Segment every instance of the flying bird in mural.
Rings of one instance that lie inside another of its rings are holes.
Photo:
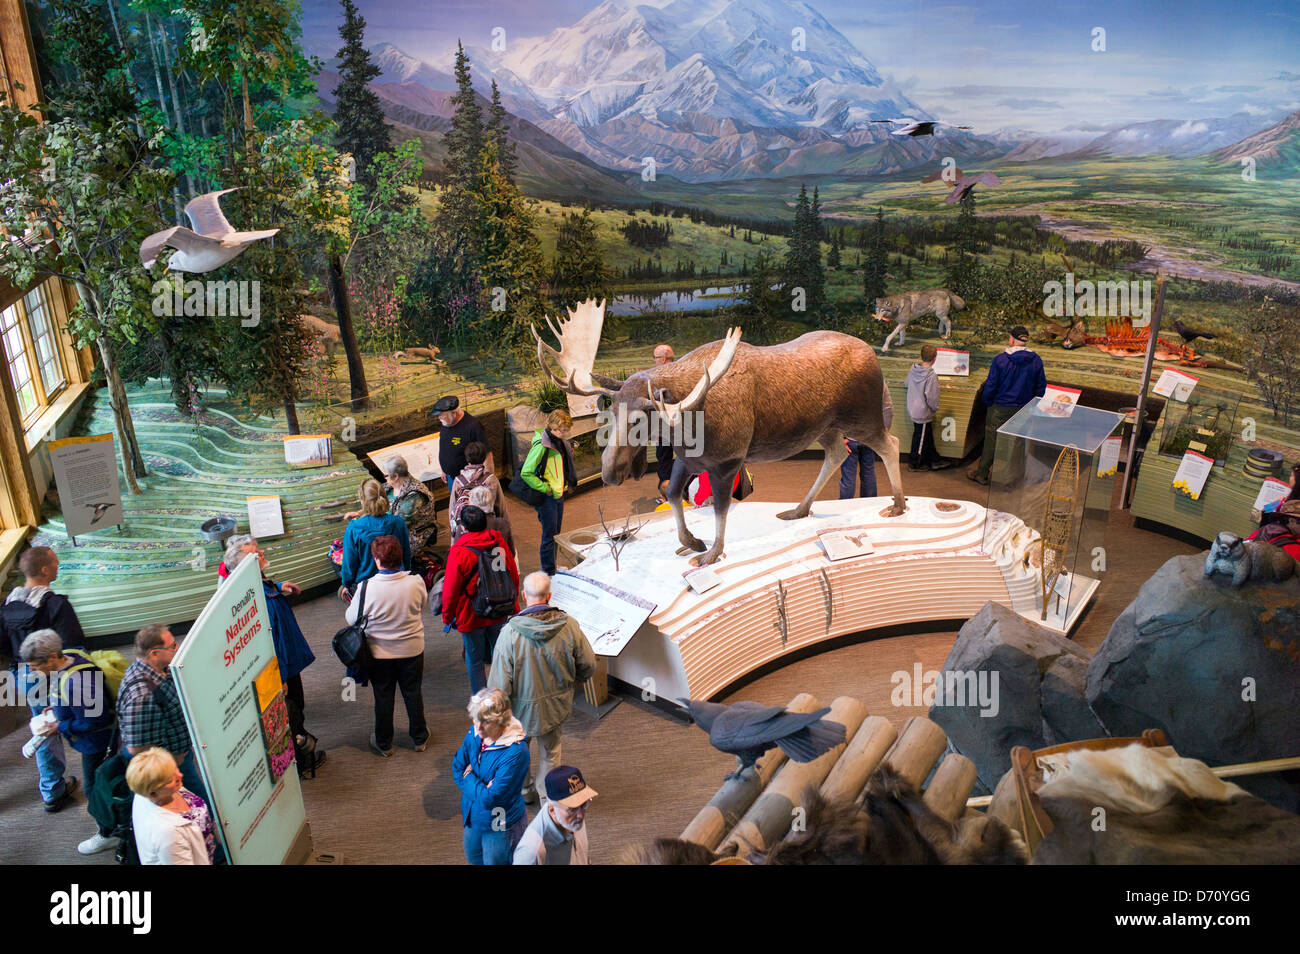
[[[254,242],[269,238],[278,233],[279,229],[236,231],[220,210],[219,197],[236,189],[227,189],[195,196],[184,209],[194,229],[177,226],[154,233],[145,239],[140,246],[141,261],[146,269],[153,266],[163,248],[170,247],[176,250],[167,265],[171,270],[194,273],[209,272],[235,258]]]
[[[952,204],[961,200],[977,185],[983,185],[987,187],[994,187],[1000,185],[1000,179],[995,173],[988,172],[972,176],[963,175],[956,183],[953,189],[945,199],[945,204]]]
[[[957,126],[941,121],[919,121],[908,118],[898,118],[896,119],[871,120],[872,123],[902,124],[900,128],[892,130],[892,134],[896,136],[918,137],[934,135],[936,126],[947,126],[958,129],[969,130],[970,126]]]
[[[810,762],[846,740],[846,730],[842,724],[823,719],[831,710],[827,706],[810,713],[790,712],[780,706],[766,706],[748,700],[728,705],[682,698],[677,701],[683,704],[699,727],[709,733],[710,743],[719,750],[737,757],[740,766],[726,778],[739,778],[770,749],[779,746],[788,757],[798,762]]]
[[[92,509],[93,513],[91,521],[91,525],[96,524],[111,508],[114,504],[107,502],[101,502],[94,504],[86,504],[85,506]]]

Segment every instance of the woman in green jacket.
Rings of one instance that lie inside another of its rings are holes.
[[[545,428],[536,431],[528,454],[521,471],[522,478],[529,486],[543,495],[542,501],[534,506],[542,529],[540,556],[543,571],[550,575],[556,573],[554,536],[560,532],[563,514],[563,496],[566,489],[577,488],[576,471],[568,438],[572,428],[572,419],[565,410],[554,410],[547,417]],[[545,464],[540,477],[537,473],[542,464],[544,454]]]

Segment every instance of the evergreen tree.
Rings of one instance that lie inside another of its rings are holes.
[[[364,45],[365,20],[359,14],[353,0],[341,0],[344,19],[339,31],[344,44],[338,52],[340,83],[333,91],[337,101],[335,120],[338,125],[333,144],[342,152],[351,154],[355,163],[356,180],[368,190],[375,186],[374,157],[380,153],[390,153],[393,147],[388,128],[385,123],[378,96],[367,85],[381,74],[381,69],[371,61],[369,52]]]
[[[436,222],[437,229],[446,237],[454,268],[465,273],[476,272],[483,253],[478,243],[476,208],[470,192],[476,188],[485,138],[481,111],[473,89],[469,59],[458,41],[455,71],[458,90],[451,102],[454,109],[451,128],[443,138],[447,152],[447,185],[443,193]]]
[[[137,120],[139,105],[127,58],[121,49],[112,44],[109,23],[98,0],[53,0],[45,7],[49,18],[47,40],[55,73],[52,99],[53,117],[66,117],[93,128],[103,129],[115,119]]]
[[[776,284],[777,276],[767,253],[760,252],[756,257],[742,299],[740,308],[746,339],[756,344],[772,344],[778,332],[778,323],[782,315],[788,314],[789,304],[784,290]]]
[[[819,225],[813,214],[805,187],[801,186],[784,263],[783,282],[787,296],[794,302],[794,290],[801,287],[804,292],[805,316],[815,323],[825,320],[825,281],[821,263],[820,244],[817,237]]]
[[[868,238],[867,256],[864,268],[864,298],[867,309],[874,310],[876,299],[886,296],[885,274],[886,270],[886,254],[883,214],[883,208],[878,206],[875,225]]]
[[[827,267],[838,269],[841,264],[841,258],[838,237],[833,235],[828,251],[826,263]]]
[[[972,293],[978,268],[978,261],[976,256],[977,244],[977,227],[975,219],[975,190],[971,189],[961,198],[956,230],[955,253],[951,258],[944,278],[945,287],[959,295],[966,296]]]
[[[565,213],[561,220],[557,237],[556,254],[551,273],[551,297],[561,307],[571,307],[589,298],[613,300],[609,288],[609,275],[602,258],[594,224],[588,208],[579,213],[573,212]],[[679,259],[675,266],[675,274],[680,275],[683,267]]]
[[[514,185],[517,166],[517,160],[514,145],[510,142],[507,123],[507,113],[501,102],[499,89],[495,80],[493,80],[489,123],[486,134],[496,142],[498,158],[502,176]]]

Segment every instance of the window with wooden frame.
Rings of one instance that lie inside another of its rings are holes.
[[[46,286],[42,285],[33,289],[16,302],[0,312],[0,334],[10,377],[18,403],[19,416],[24,428],[43,411],[67,385],[68,381]]]

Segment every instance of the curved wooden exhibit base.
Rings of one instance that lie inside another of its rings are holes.
[[[906,513],[894,519],[879,516],[889,497],[816,502],[810,517],[788,522],[775,517],[790,504],[749,502],[731,505],[724,559],[711,568],[720,581],[705,593],[694,592],[683,579],[689,558],[675,554],[678,544],[672,513],[655,513],[620,553],[617,569],[599,526],[571,531],[556,539],[579,566],[567,571],[609,589],[656,603],[650,617],[618,655],[607,659],[609,675],[667,700],[714,697],[747,674],[785,656],[849,634],[899,625],[969,618],[991,599],[1039,621],[1038,574],[1024,559],[1036,536],[1019,519],[970,502],[911,496]],[[836,530],[866,531],[872,551],[831,562],[818,534]],[[711,540],[714,524],[712,508],[687,510],[687,525],[699,539]],[[1096,586],[1095,582],[1070,600],[1070,625]]]

